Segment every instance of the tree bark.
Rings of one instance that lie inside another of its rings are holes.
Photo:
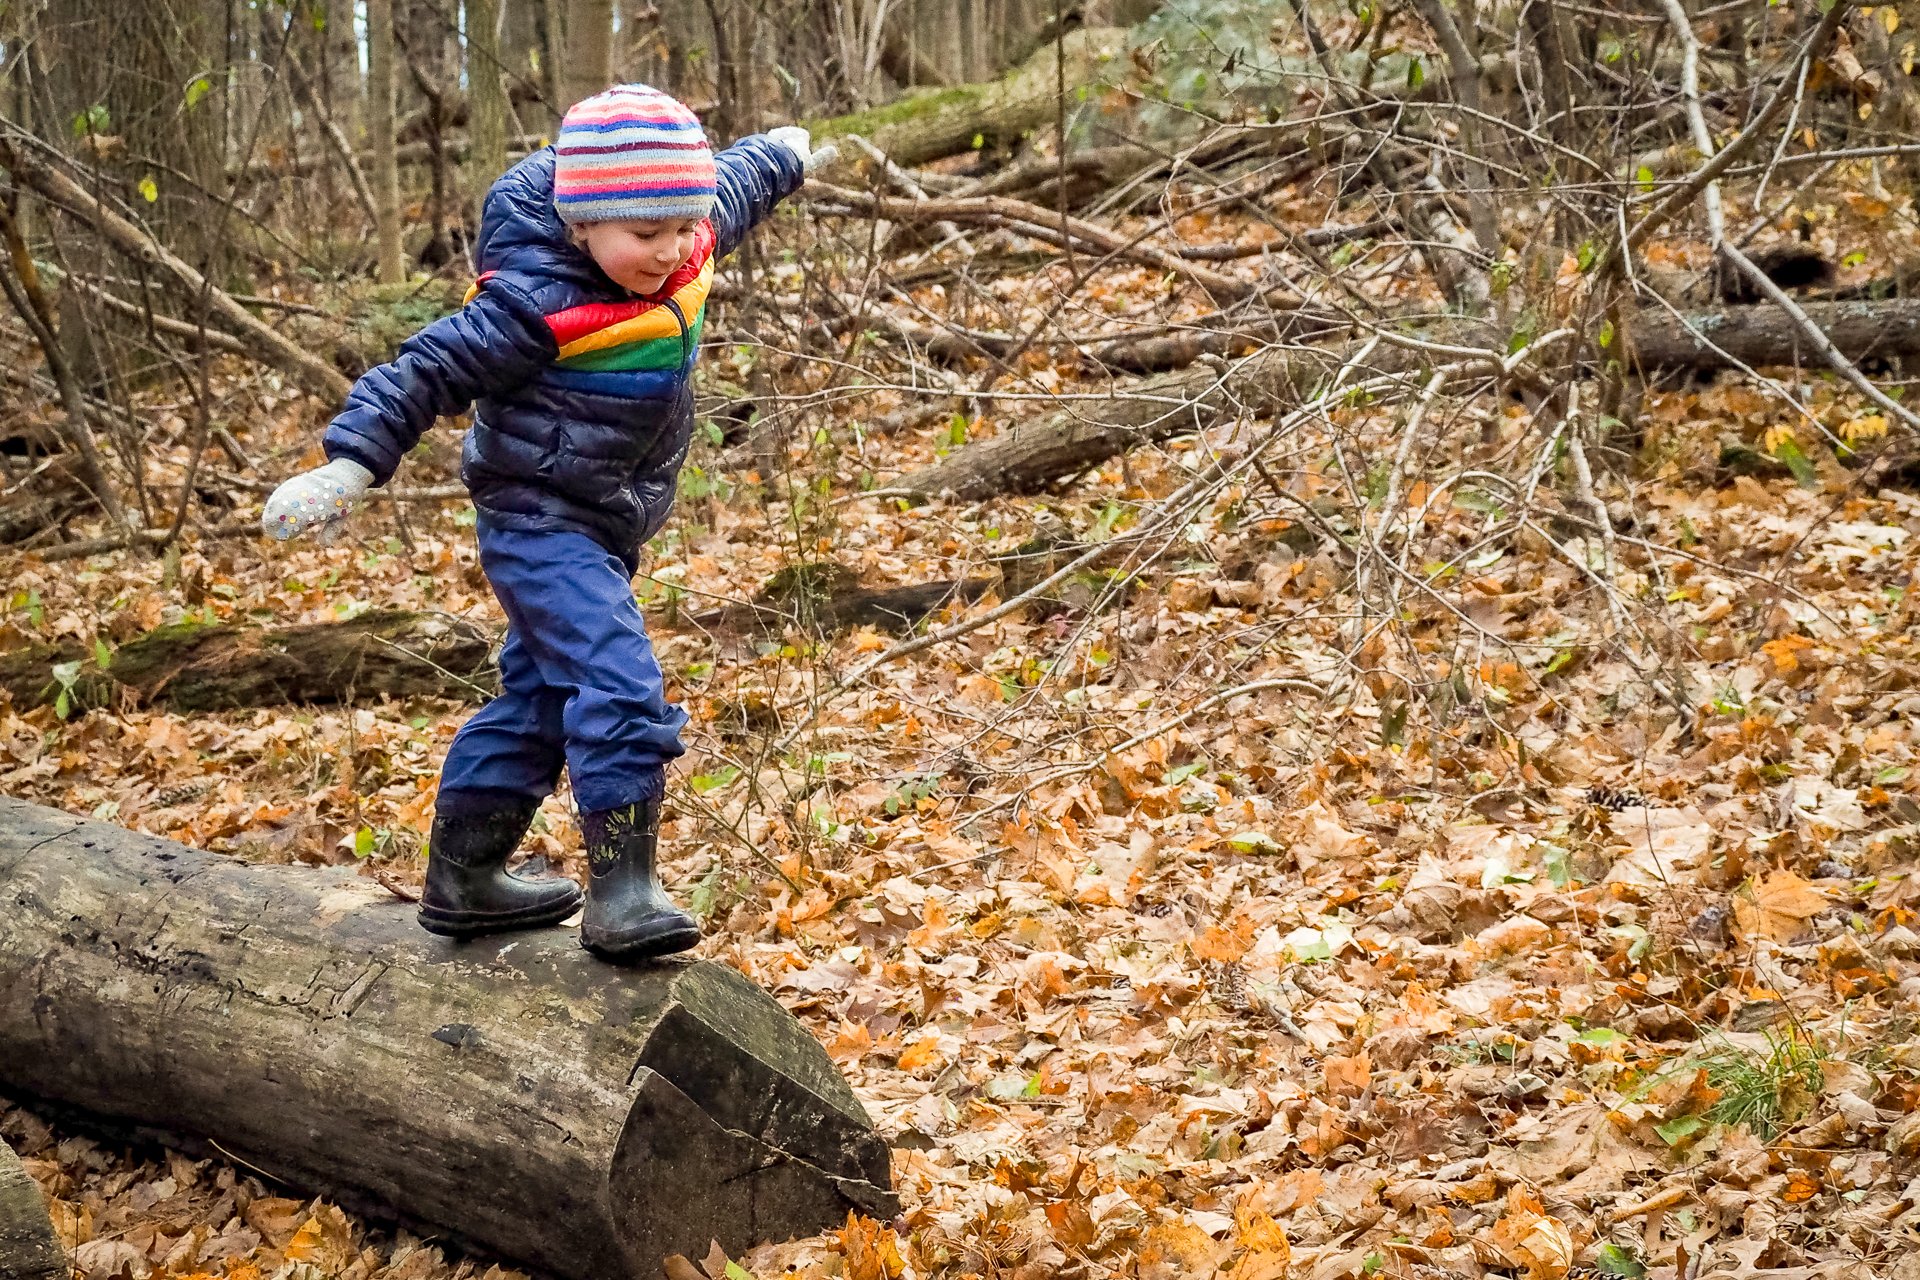
[[[612,82],[613,0],[568,0],[566,23],[566,59],[559,72],[563,87],[563,109],[610,86]]]
[[[52,1224],[43,1193],[7,1144],[0,1140],[0,1275],[10,1280],[68,1280],[72,1273]]]
[[[912,96],[872,110],[812,123],[812,130],[822,141],[853,132],[866,137],[898,164],[912,166],[975,149],[975,145],[1009,142],[1054,120],[1057,108],[1055,87],[1058,74],[1054,45],[1049,43],[1014,71],[996,81],[958,85]],[[1126,47],[1124,28],[1090,27],[1071,32],[1064,40],[1067,83],[1084,87],[1102,79],[1102,69]]]
[[[57,703],[64,690],[69,707],[104,707],[127,695],[188,712],[290,703],[330,703],[382,697],[434,696],[481,702],[497,690],[497,674],[490,655],[495,637],[485,627],[448,615],[377,610],[343,623],[320,623],[270,629],[251,625],[185,622],[156,629],[119,646],[101,671],[92,652],[75,647],[34,646],[0,655],[0,684],[20,707]]]
[[[887,1146],[818,1043],[771,999],[727,966],[679,961],[620,969],[585,954],[569,931],[556,929],[457,943],[424,933],[407,905],[343,868],[261,867],[0,797],[0,872],[8,907],[0,916],[0,1085],[191,1147],[206,1143],[295,1187],[446,1232],[529,1267],[575,1280],[656,1277],[667,1254],[703,1255],[714,1238],[730,1253],[827,1228],[855,1213],[894,1214]]]
[[[367,62],[367,114],[368,144],[371,155],[373,193],[376,205],[377,276],[382,283],[396,283],[406,276],[401,237],[398,168],[395,152],[395,51],[393,0],[366,0]]]
[[[500,55],[500,0],[467,0],[467,72],[470,106],[469,134],[471,149],[466,168],[470,239],[477,238],[481,208],[489,188],[507,168],[507,120],[509,105]]]

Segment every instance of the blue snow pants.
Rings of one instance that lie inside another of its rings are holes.
[[[506,799],[543,798],[554,791],[563,763],[569,772],[576,806],[585,813],[661,798],[665,762],[685,752],[679,734],[688,716],[665,698],[663,679],[630,584],[636,564],[621,560],[584,533],[527,532],[490,526],[483,512],[476,524],[482,567],[508,618],[508,634],[499,658],[502,693],[463,724],[444,762],[436,807],[441,814],[496,808]]]

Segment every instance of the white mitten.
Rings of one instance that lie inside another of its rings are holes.
[[[817,150],[812,147],[809,131],[801,126],[789,125],[774,128],[766,133],[769,139],[792,150],[802,161],[804,172],[811,173],[832,162],[837,154],[837,149],[830,144]]]
[[[264,532],[280,541],[319,527],[324,542],[330,542],[357,501],[364,495],[374,478],[372,472],[352,459],[340,458],[287,480],[272,493],[265,506],[262,518]]]

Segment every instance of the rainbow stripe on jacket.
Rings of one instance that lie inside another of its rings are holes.
[[[690,363],[697,350],[707,299],[713,284],[715,236],[710,222],[703,220],[695,230],[695,247],[684,264],[674,272],[654,294],[621,302],[590,302],[544,316],[558,348],[556,368],[584,373],[606,373],[674,370]],[[470,302],[492,273],[482,274],[467,294]]]
[[[555,147],[554,207],[567,224],[628,220],[704,219],[711,213],[717,192],[715,160],[698,118],[682,102],[647,85],[633,84],[616,87],[582,100],[565,113]]]

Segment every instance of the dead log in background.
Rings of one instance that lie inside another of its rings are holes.
[[[72,1273],[51,1221],[45,1198],[37,1183],[27,1174],[12,1149],[0,1140],[0,1276],[8,1280],[68,1280]]]
[[[1643,309],[1630,325],[1631,349],[1640,366],[1649,369],[1707,369],[1729,367],[1729,358],[1754,367],[1805,364],[1824,367],[1825,362],[1793,319],[1773,304],[1758,304],[1679,313]],[[1857,361],[1886,360],[1920,354],[1920,299],[1905,298],[1869,301],[1805,302],[1802,308],[1846,356]]]
[[[885,490],[929,498],[945,495],[968,501],[1036,491],[1134,448],[1210,429],[1238,415],[1263,416],[1301,400],[1345,361],[1346,353],[1334,348],[1275,347],[1224,368],[1209,365],[1135,382],[1113,397],[1068,403],[1066,407],[961,448],[939,462],[893,481]],[[1412,370],[1431,357],[1404,347],[1382,346],[1377,349],[1361,377]]]
[[[855,572],[846,566],[822,561],[792,565],[775,574],[749,602],[695,616],[692,620],[700,626],[779,632],[791,626],[827,635],[865,625],[896,634],[909,632],[928,616],[952,604],[973,604],[994,591],[1006,596],[1021,594],[1088,550],[1085,544],[1041,535],[987,561],[986,572],[961,578],[885,587],[860,587]],[[1069,582],[1031,603],[1034,613],[1047,614],[1086,606],[1091,597],[1084,583]],[[1096,576],[1095,566],[1089,566],[1089,576]]]
[[[259,867],[0,796],[0,1089],[70,1107],[196,1151],[207,1144],[296,1188],[439,1230],[531,1267],[575,1280],[658,1276],[665,1254],[704,1255],[713,1238],[731,1253],[837,1225],[851,1212],[887,1217],[896,1212],[887,1147],[817,1041],[770,998],[727,966],[679,961],[623,970],[590,957],[570,930],[552,929],[458,944],[420,931],[410,906],[344,868]]]
[[[0,684],[20,707],[56,703],[64,690],[69,707],[102,707],[125,695],[191,712],[285,703],[332,703],[382,697],[437,696],[480,702],[497,691],[497,673],[490,657],[495,636],[486,627],[448,614],[376,610],[344,622],[266,628],[249,624],[182,622],[151,631],[114,649],[103,671],[91,650],[75,646],[36,646],[0,655]]]
[[[1311,387],[1343,362],[1350,352],[1336,347],[1274,346],[1232,364],[1216,359],[1207,365],[1122,385],[1111,397],[1076,402],[956,451],[935,464],[893,480],[886,490],[930,498],[946,495],[966,501],[1037,491],[1134,448],[1208,430],[1239,414],[1262,416],[1298,402]],[[1643,309],[1630,324],[1634,360],[1646,371],[1727,368],[1735,361],[1754,367],[1823,363],[1793,319],[1778,308],[1764,304],[1673,315]],[[1920,299],[1805,303],[1807,313],[1851,359],[1873,361],[1920,355]],[[1382,344],[1359,376],[1411,371],[1432,359],[1415,349]],[[1498,348],[1506,335],[1443,324],[1427,335],[1430,340]],[[1180,335],[1203,357],[1207,340],[1237,335]]]
[[[1059,109],[1057,79],[1060,72],[1053,42],[1046,43],[1019,67],[998,80],[937,89],[866,111],[815,122],[810,126],[817,140],[828,140],[851,133],[862,134],[899,165],[912,166],[976,149],[976,145],[1008,143],[1054,120]],[[1086,27],[1064,36],[1065,84],[1078,88],[1120,76],[1105,70],[1125,53],[1127,31],[1116,27]]]
[[[776,574],[751,601],[696,615],[691,619],[698,626],[737,631],[779,632],[791,627],[822,634],[832,634],[864,626],[895,633],[909,632],[924,618],[951,603],[973,603],[998,585],[998,577],[990,576],[873,588],[859,586],[853,571],[837,564],[795,565]]]

